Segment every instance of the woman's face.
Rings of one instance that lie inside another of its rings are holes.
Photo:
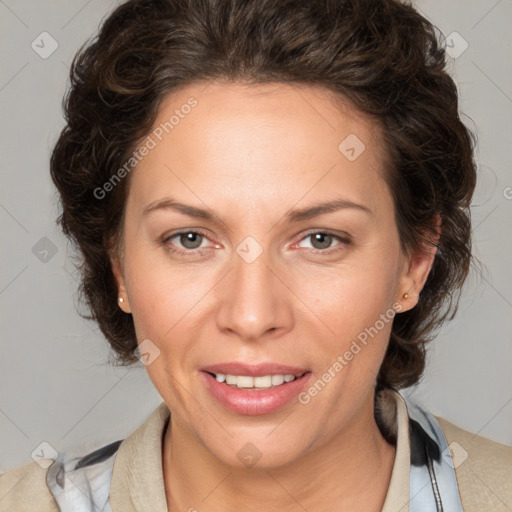
[[[172,412],[172,425],[225,464],[242,467],[250,457],[268,468],[283,465],[365,425],[372,418],[374,385],[388,342],[394,312],[412,308],[432,262],[426,257],[405,258],[400,247],[391,193],[384,179],[384,153],[379,129],[366,117],[350,107],[335,108],[322,88],[280,84],[251,86],[217,81],[190,85],[164,99],[152,133],[139,147],[140,162],[131,174],[123,234],[123,262],[113,261],[124,312],[131,312],[149,376]],[[220,383],[211,373],[244,377]],[[283,376],[304,374],[290,383]],[[255,384],[269,389],[247,389]]]

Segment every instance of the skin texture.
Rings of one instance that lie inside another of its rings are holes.
[[[193,96],[198,104],[176,124],[132,171],[124,219],[122,254],[111,258],[125,312],[133,315],[138,340],[151,339],[161,354],[145,369],[172,413],[163,444],[163,470],[169,510],[231,511],[248,510],[380,510],[387,492],[396,450],[384,440],[374,420],[373,403],[375,380],[389,340],[391,321],[387,324],[306,406],[295,400],[272,414],[250,416],[231,413],[212,398],[199,376],[201,366],[230,361],[257,363],[269,361],[308,368],[312,384],[348,350],[359,333],[370,327],[397,302],[402,312],[414,307],[435,255],[431,249],[406,256],[401,248],[395,220],[392,195],[384,179],[385,153],[378,125],[345,102],[341,109],[334,106],[332,93],[318,87],[280,84],[252,85],[217,81],[190,84],[164,98],[154,127],[167,120]],[[345,208],[297,223],[285,222],[287,212],[342,198],[370,209]],[[156,201],[168,198],[214,212],[224,223],[189,217],[168,207],[143,215],[144,208]],[[365,150],[352,162],[337,146],[352,133],[365,144]],[[248,235],[257,241],[263,252],[250,264],[236,252]],[[236,454],[250,441],[262,455],[256,465],[249,469]],[[206,236],[189,239],[171,234],[180,229],[203,230]],[[336,235],[315,242],[314,232]],[[189,254],[171,253],[171,247]]]

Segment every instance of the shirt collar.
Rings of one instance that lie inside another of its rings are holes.
[[[409,417],[405,401],[399,393],[394,391],[388,391],[390,397],[395,398],[396,412],[397,440],[395,458],[387,494],[382,510],[382,512],[409,512],[410,486],[410,454],[409,431]]]
[[[153,412],[145,422],[120,444],[116,457],[112,476],[109,500],[113,512],[142,512],[148,510],[155,512],[168,512],[164,485],[162,459],[163,438],[171,412],[163,401]],[[388,390],[389,396],[393,398],[396,409],[397,434],[396,453],[389,486],[382,512],[409,512],[409,470],[410,466],[409,419],[405,401],[399,393]]]
[[[162,459],[163,435],[170,416],[170,412],[165,402],[162,402],[142,425],[123,441],[119,447],[113,469],[109,499],[111,507],[113,512],[138,512],[150,510],[154,512],[168,512],[165,494]]]

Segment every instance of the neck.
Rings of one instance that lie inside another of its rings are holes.
[[[233,468],[222,463],[195,437],[177,421],[171,417],[164,439],[163,458],[165,489],[169,512],[176,512],[180,510],[210,512],[221,510],[225,512],[239,512],[241,502],[245,509],[254,511],[279,510],[286,512],[299,509],[329,511],[349,510],[353,512],[381,510],[387,493],[395,456],[395,447],[384,440],[374,419],[373,410],[373,399],[361,413],[341,431],[318,448],[284,466],[263,469],[255,468],[247,469]]]

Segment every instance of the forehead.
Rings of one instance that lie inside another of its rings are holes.
[[[232,131],[234,122],[240,139],[246,133],[245,129],[253,126],[261,130],[254,142],[265,140],[265,132],[271,133],[272,128],[286,128],[293,137],[302,136],[305,143],[308,139],[312,142],[328,139],[324,142],[337,144],[340,134],[356,134],[370,144],[382,146],[381,131],[377,121],[351,104],[349,100],[322,86],[314,86],[302,84],[271,83],[255,84],[217,80],[208,82],[196,82],[180,88],[164,97],[160,105],[158,116],[155,122],[155,129],[171,121],[172,127],[170,131],[178,142],[181,136],[190,135],[187,125],[190,129],[209,131],[210,139],[216,135],[220,139],[224,136],[224,130]],[[254,133],[249,133],[254,139]],[[190,108],[192,102],[195,106]]]
[[[167,95],[162,101],[150,135],[152,148],[136,167],[131,178],[130,196],[136,203],[147,203],[166,190],[179,190],[188,196],[206,197],[220,201],[239,200],[248,205],[259,205],[286,194],[292,201],[310,192],[321,194],[333,188],[343,188],[354,194],[376,196],[377,190],[383,183],[385,157],[380,128],[375,121],[355,108],[347,101],[325,88],[284,83],[254,84],[214,81],[189,84]],[[147,137],[141,144],[147,144]]]

